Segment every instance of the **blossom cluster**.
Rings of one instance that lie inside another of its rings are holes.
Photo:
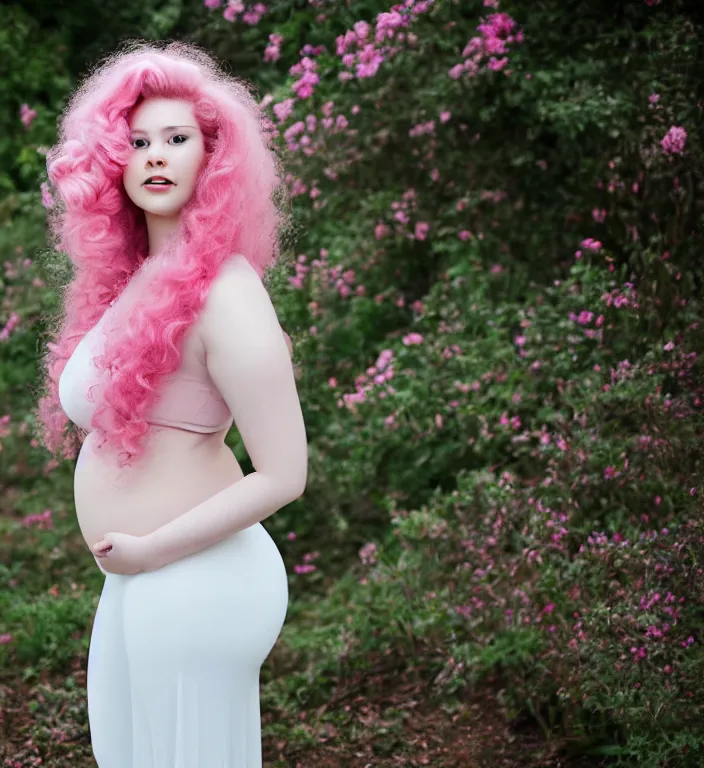
[[[492,71],[500,71],[506,68],[509,62],[508,55],[510,45],[524,43],[524,34],[522,30],[515,31],[516,21],[506,13],[497,13],[491,15],[477,27],[480,34],[470,39],[462,52],[463,61],[452,67],[448,73],[452,79],[457,80],[464,76],[473,78],[479,74],[482,62],[486,59],[486,68]]]

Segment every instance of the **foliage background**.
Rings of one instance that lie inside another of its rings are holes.
[[[8,765],[28,765],[40,753],[46,766],[90,759],[81,674],[101,583],[73,520],[72,462],[54,462],[32,438],[37,362],[45,320],[57,308],[57,290],[70,276],[65,258],[46,251],[41,185],[46,179],[42,150],[55,139],[55,121],[74,85],[102,55],[129,38],[192,40],[208,49],[266,96],[290,173],[298,241],[269,283],[282,324],[293,338],[311,457],[306,495],[265,522],[287,560],[293,601],[280,643],[263,674],[268,756],[277,764],[366,764],[353,754],[381,761],[410,749],[399,709],[386,710],[366,753],[339,694],[354,679],[413,674],[425,702],[454,718],[465,718],[472,694],[493,695],[513,737],[526,722],[542,734],[541,754],[585,755],[614,764],[698,766],[702,760],[702,378],[702,127],[704,100],[702,10],[685,0],[564,0],[418,3],[403,40],[391,39],[374,76],[346,78],[336,39],[363,21],[380,28],[394,9],[376,0],[271,2],[255,24],[192,0],[45,3],[26,1],[0,5],[0,247],[4,271],[0,279],[0,483],[0,664]],[[454,77],[473,37],[481,40],[476,76]],[[297,64],[307,56],[320,80],[299,99]],[[509,19],[518,38],[489,51],[492,27]],[[466,741],[455,756],[431,757],[434,765],[471,765]],[[686,131],[684,146],[669,152],[662,143],[673,127]],[[227,438],[246,472],[252,468],[235,430]],[[277,61],[264,60],[271,33],[283,36]],[[293,98],[291,114],[280,122],[272,107]],[[24,103],[38,112],[27,128],[19,118]]]

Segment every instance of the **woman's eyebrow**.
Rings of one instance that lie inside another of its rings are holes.
[[[185,125],[179,126],[166,126],[161,129],[162,133],[169,131],[175,130],[179,128],[188,128],[195,129],[195,126]],[[150,132],[140,129],[131,129],[131,134],[138,133],[144,133],[148,134]]]

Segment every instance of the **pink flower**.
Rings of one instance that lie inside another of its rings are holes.
[[[578,316],[570,315],[570,319],[574,320],[578,323],[582,325],[588,324],[592,321],[593,317],[593,313],[586,310],[582,310]]]
[[[25,516],[23,520],[23,525],[28,528],[35,525],[42,529],[53,529],[54,527],[52,517],[52,511],[49,508],[40,514],[34,514]]]
[[[235,0],[230,0],[227,7],[223,13],[223,18],[229,22],[233,22],[236,18],[238,14],[242,13],[244,10],[244,4]]]
[[[581,247],[597,252],[601,250],[602,244],[601,242],[592,238],[587,238],[580,243]]]
[[[489,70],[496,71],[501,71],[508,63],[508,57],[504,57],[500,59],[491,58],[487,66]]]
[[[381,223],[377,224],[374,231],[375,237],[378,240],[382,239],[390,234],[391,232],[390,228],[385,224]]]
[[[415,235],[416,239],[421,240],[425,240],[428,232],[430,228],[430,224],[423,222],[417,222],[415,226]]]
[[[54,204],[54,199],[49,189],[49,185],[45,182],[41,184],[42,202],[43,205],[46,209],[50,209]]]
[[[364,565],[375,565],[377,561],[376,557],[378,550],[376,544],[369,542],[362,547],[358,552],[360,559]]]
[[[402,343],[407,346],[414,345],[418,345],[422,343],[424,339],[422,335],[418,333],[413,332],[409,334],[402,338]]]
[[[664,154],[681,154],[683,151],[686,143],[687,133],[685,129],[679,126],[672,126],[664,138],[660,141]]]
[[[25,103],[21,105],[20,114],[20,118],[26,129],[29,127],[37,115],[37,111],[33,109],[29,108],[28,104]]]

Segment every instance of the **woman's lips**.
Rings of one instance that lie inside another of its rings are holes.
[[[166,184],[147,183],[143,185],[145,189],[151,192],[163,193],[168,191],[171,188],[176,185],[172,183]]]

